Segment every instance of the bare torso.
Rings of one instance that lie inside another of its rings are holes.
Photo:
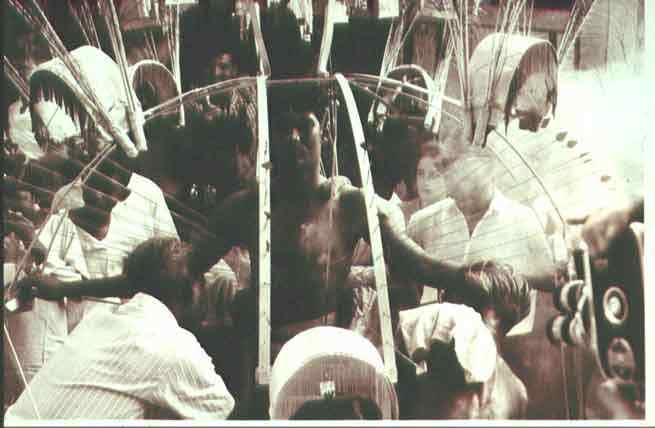
[[[271,218],[271,293],[273,322],[284,323],[317,318],[335,310],[339,293],[350,270],[354,248],[362,234],[358,215],[343,195],[358,190],[347,184],[343,178],[324,180],[311,199],[299,201],[295,199],[273,199]],[[257,254],[257,222],[249,225],[249,230],[256,233],[248,233],[247,245],[251,255]],[[259,261],[257,257],[251,257],[252,271],[252,291],[257,289]],[[331,185],[335,185],[335,195],[331,198]],[[256,191],[251,194],[256,197]]]

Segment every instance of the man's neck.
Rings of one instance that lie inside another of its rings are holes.
[[[495,193],[493,187],[486,188],[474,191],[475,196],[470,198],[460,198],[455,197],[455,202],[458,208],[464,216],[469,226],[470,235],[489,209]]]

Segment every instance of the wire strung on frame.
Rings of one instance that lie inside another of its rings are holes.
[[[27,103],[29,100],[29,87],[25,81],[7,57],[8,56],[3,55],[3,58],[5,75],[13,85],[18,92],[21,99]]]
[[[76,6],[74,0],[68,0],[69,9],[78,25],[87,44],[95,47],[101,50],[101,45],[96,26],[95,25],[94,14],[90,6],[86,0],[77,1],[78,6]]]
[[[568,20],[557,51],[557,57],[560,62],[561,63],[566,56],[569,49],[577,39],[582,29],[583,25],[596,1],[597,0],[574,0]]]
[[[179,4],[172,6],[166,7],[165,15],[165,34],[167,35],[166,39],[171,57],[171,67],[179,95],[182,93],[182,88],[181,84],[182,80],[180,64],[180,13]],[[185,116],[185,111],[182,104],[180,107],[179,120],[179,125],[184,126],[186,121]]]

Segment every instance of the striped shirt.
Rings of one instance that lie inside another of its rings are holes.
[[[160,409],[176,417],[187,419],[225,419],[234,408],[234,401],[220,376],[216,374],[212,361],[191,333],[181,328],[170,310],[156,298],[146,294],[139,293],[122,305],[99,308],[91,312],[70,335],[60,349],[34,378],[28,388],[6,412],[6,420],[36,419],[35,406],[41,419],[141,419],[153,413],[153,409]],[[33,404],[28,392],[35,398]]]
[[[440,260],[463,265],[486,259],[510,264],[517,272],[528,274],[551,265],[553,261],[544,231],[535,214],[526,206],[505,197],[500,191],[496,191],[489,207],[471,234],[464,216],[451,197],[418,211],[411,217],[407,230],[409,236],[429,254]],[[422,303],[436,301],[436,289],[425,288]]]

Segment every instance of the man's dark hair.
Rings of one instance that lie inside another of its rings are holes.
[[[378,405],[371,399],[360,397],[347,397],[328,398],[317,400],[311,400],[304,403],[290,418],[292,420],[373,420],[382,419],[382,413]]]
[[[134,290],[146,293],[164,302],[190,303],[192,299],[192,291],[186,264],[169,263],[177,258],[186,256],[181,243],[178,238],[166,237],[155,237],[147,240],[138,245],[125,259],[123,272]]]
[[[463,278],[466,284],[465,291],[456,290],[459,298],[452,299],[452,294],[447,292],[445,299],[469,305],[481,314],[485,308],[493,308],[500,322],[501,331],[503,335],[528,314],[530,307],[530,287],[525,278],[514,270],[511,265],[488,260],[475,262],[464,268]]]

